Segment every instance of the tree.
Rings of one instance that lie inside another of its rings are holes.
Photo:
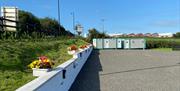
[[[26,37],[26,35],[31,36],[32,36],[33,32],[41,32],[41,25],[39,19],[31,13],[29,12],[24,11],[20,10],[19,11],[19,24],[18,35],[21,36],[25,35]]]
[[[70,32],[65,30],[65,28],[59,24],[57,20],[51,18],[45,17],[47,18],[41,18],[41,19],[37,17],[31,13],[26,11],[20,10],[19,11],[19,16],[18,25],[17,23],[18,27],[16,34],[15,32],[14,35],[15,37],[17,33],[17,38],[42,38],[44,36],[55,36],[53,37],[62,36],[75,36]],[[3,38],[5,33],[5,38],[8,37],[12,37],[9,35],[13,35],[10,33],[6,33],[0,31],[0,38]],[[60,29],[59,31],[59,27],[60,25]]]
[[[176,37],[174,38],[180,38],[180,32],[178,32],[172,36]]]
[[[40,21],[42,28],[43,33],[45,33],[47,35],[59,35],[60,31],[59,30],[59,25],[57,21],[47,17],[46,18],[40,19]]]
[[[68,31],[66,31],[64,27],[60,26],[57,20],[49,18],[50,17],[45,17],[47,18],[40,19],[40,21],[43,33],[45,33],[45,35],[52,36],[56,36],[54,37],[59,36],[68,35],[72,36],[73,34]],[[59,29],[59,25],[60,27],[60,32]]]
[[[107,36],[105,32],[100,32],[94,28],[89,30],[87,31],[89,31],[87,40],[88,42],[92,42],[92,39],[95,38],[106,38],[110,36]]]

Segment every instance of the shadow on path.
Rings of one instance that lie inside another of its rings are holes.
[[[99,52],[98,50],[94,50],[91,54],[89,58],[84,66],[77,77],[75,81],[71,87],[69,91],[100,91],[100,86],[99,71],[102,71],[102,68],[99,57]]]
[[[100,76],[110,75],[115,74],[125,73],[130,72],[140,71],[147,70],[155,69],[164,68],[168,68],[173,67],[180,66],[179,64],[175,64],[177,65],[169,65],[165,66],[153,67],[148,68],[136,69],[129,70],[117,72],[106,73],[104,74],[100,74]]]

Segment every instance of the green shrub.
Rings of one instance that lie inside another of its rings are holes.
[[[173,46],[178,45],[180,45],[180,39],[158,39],[154,38],[156,39],[147,39],[146,42],[146,47],[147,49],[156,48],[173,48]]]

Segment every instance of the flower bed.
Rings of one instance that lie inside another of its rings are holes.
[[[78,39],[70,39],[64,38],[66,39],[59,38],[61,39],[53,39],[49,40],[45,39],[41,39],[30,41],[32,40],[14,40],[16,41],[6,40],[0,41],[0,50],[3,52],[0,52],[0,82],[1,84],[0,91],[14,91],[19,87],[31,81],[37,77],[35,77],[32,75],[33,71],[34,70],[28,69],[27,65],[29,64],[35,59],[39,56],[44,55],[48,56],[51,60],[52,59],[55,64],[53,67],[53,68],[67,61],[67,60],[72,58],[72,55],[69,55],[67,52],[67,47],[74,44],[78,46],[85,44],[86,44],[86,42],[82,40]]]

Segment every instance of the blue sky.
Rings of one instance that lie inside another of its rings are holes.
[[[60,0],[61,14],[61,23],[67,30],[71,30],[73,33],[72,28],[72,17],[71,12],[75,12],[76,22],[82,24],[84,28],[84,32],[88,32],[86,31],[91,28],[95,28],[99,30],[100,31],[102,31],[102,26],[103,24],[101,20],[105,18],[104,26],[105,24],[105,31],[108,33],[145,33],[149,32],[152,33],[157,32],[159,33],[170,32],[174,33],[180,31],[180,0]],[[28,11],[41,18],[46,17],[56,18],[57,20],[57,0],[0,0],[0,6],[16,6],[20,9]]]

